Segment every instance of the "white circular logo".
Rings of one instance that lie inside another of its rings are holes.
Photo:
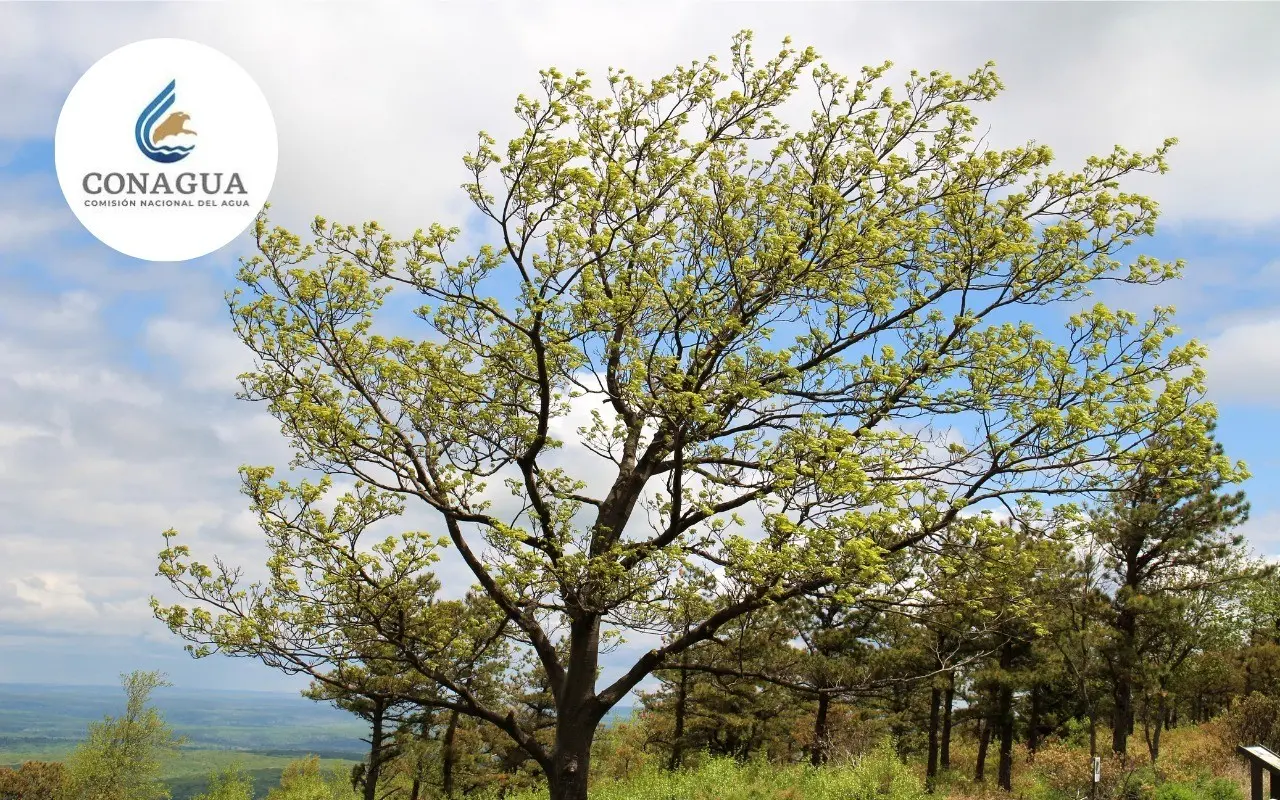
[[[278,155],[276,124],[263,94],[251,77],[227,56],[205,45],[181,39],[151,39],[124,46],[99,60],[76,83],[62,108],[55,134],[55,164],[60,186],[74,214],[91,234],[113,249],[136,258],[153,261],[182,261],[206,255],[226,245],[244,231],[266,202],[275,177]]]

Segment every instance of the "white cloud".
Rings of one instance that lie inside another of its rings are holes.
[[[29,425],[20,425],[0,424],[0,447],[12,445],[27,439],[57,435],[50,430],[39,426]]]
[[[96,610],[86,599],[84,589],[80,586],[76,575],[63,573],[43,572],[25,576],[12,581],[16,595],[19,601],[29,606],[34,606],[37,613],[46,612],[70,613],[78,616],[86,614],[95,616]]]
[[[1274,557],[1280,556],[1280,509],[1254,514],[1240,527],[1239,532],[1243,533],[1250,544],[1259,555]]]
[[[33,212],[13,209],[0,216],[0,248],[9,249],[18,249],[57,231],[66,225],[65,216],[52,211],[38,210]]]
[[[1264,319],[1248,320],[1232,325],[1206,341],[1209,353],[1206,369],[1210,397],[1217,401],[1269,406],[1280,406],[1280,316]]]
[[[18,253],[27,252],[44,246],[58,234],[68,229],[74,220],[70,210],[58,194],[56,182],[26,176],[22,177],[8,177],[0,186],[0,252]],[[3,139],[0,135],[0,169],[5,159]],[[5,96],[0,90],[0,99]]]
[[[105,368],[80,371],[62,369],[56,367],[45,369],[37,368],[11,372],[9,377],[19,388],[32,392],[52,395],[75,394],[89,400],[115,400],[134,405],[153,405],[159,402],[160,394],[132,384],[117,371]]]
[[[162,635],[145,606],[149,594],[164,594],[165,586],[154,574],[163,529],[178,526],[189,542],[250,565],[263,562],[260,537],[246,537],[235,469],[241,458],[278,464],[285,452],[277,436],[263,437],[259,410],[234,402],[226,390],[192,386],[130,363],[129,354],[143,349],[118,333],[104,316],[108,304],[103,296],[74,292],[4,297],[0,307],[0,520],[0,623],[27,626],[46,634],[91,632],[101,635]],[[208,356],[198,365],[216,375],[217,359]]]
[[[244,346],[231,332],[228,325],[218,328],[189,321],[162,317],[147,322],[147,342],[150,348],[171,358],[173,366],[182,373],[184,384],[190,388],[200,390],[215,390],[230,394],[238,388],[237,376],[252,368],[252,359]]]

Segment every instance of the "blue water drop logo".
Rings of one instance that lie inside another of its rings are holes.
[[[163,140],[178,136],[188,135],[195,136],[196,132],[186,127],[191,117],[181,110],[167,113],[176,101],[176,78],[162,90],[140,114],[135,127],[135,141],[141,152],[152,160],[161,163],[172,163],[182,160],[194,150],[195,144],[159,144]]]

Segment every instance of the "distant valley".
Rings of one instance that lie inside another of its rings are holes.
[[[301,752],[347,758],[361,758],[364,746],[361,740],[367,730],[363,721],[330,706],[288,693],[197,690],[168,687],[155,692],[153,703],[178,732],[188,737],[191,747],[235,750]],[[125,697],[118,686],[59,686],[28,684],[0,684],[0,762],[6,753],[18,750],[69,747],[85,735],[87,723],[121,713]]]
[[[156,691],[152,702],[176,731],[189,739],[182,758],[168,769],[167,779],[175,800],[186,800],[205,790],[209,773],[235,763],[252,775],[259,798],[278,782],[281,769],[291,760],[307,755],[318,755],[328,766],[346,768],[365,757],[367,728],[363,721],[333,707],[289,693],[190,689],[170,687]],[[88,723],[123,713],[124,695],[119,686],[79,686],[0,683],[0,766],[15,765],[28,760],[60,760],[86,733]],[[630,716],[631,706],[616,707],[607,720],[617,722]]]

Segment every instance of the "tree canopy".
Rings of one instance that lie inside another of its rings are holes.
[[[244,261],[229,306],[236,334],[256,357],[241,396],[267,405],[296,454],[293,466],[325,475],[321,482],[274,482],[270,467],[246,468],[245,487],[272,547],[271,580],[246,588],[235,569],[208,569],[170,541],[161,570],[195,605],[156,606],[156,614],[196,645],[293,667],[331,661],[331,645],[351,658],[396,661],[423,705],[454,710],[502,729],[547,774],[553,798],[585,799],[592,738],[603,716],[649,675],[750,613],[825,591],[845,603],[887,577],[891,559],[927,546],[964,515],[993,505],[1034,516],[1037,497],[1068,500],[1110,490],[1147,441],[1174,427],[1201,437],[1214,416],[1202,395],[1201,345],[1174,342],[1171,308],[1139,315],[1081,301],[1100,283],[1154,284],[1177,276],[1182,265],[1119,252],[1155,229],[1156,202],[1121,187],[1128,174],[1165,171],[1170,139],[1146,155],[1118,148],[1073,170],[1054,170],[1048,146],[991,147],[978,135],[975,109],[1003,88],[989,64],[964,77],[912,71],[899,92],[883,86],[889,63],[846,79],[805,48],[758,59],[745,33],[735,38],[727,61],[697,61],[650,81],[612,70],[598,91],[583,73],[542,72],[539,95],[516,101],[520,133],[504,145],[481,133],[463,187],[482,224],[467,233],[435,224],[398,239],[373,222],[355,226],[315,219],[308,242],[260,217],[253,229],[258,253]],[[554,702],[554,728],[548,735],[468,681],[467,652],[492,640],[529,653]],[[414,532],[366,546],[358,538],[412,502],[431,511],[446,545],[465,562],[477,601],[466,620],[434,601],[433,536]],[[617,634],[654,642],[608,682],[600,681],[601,652]],[[1045,334],[1025,317],[1046,305],[1069,309],[1061,328]],[[332,475],[355,483],[330,514],[318,508]],[[418,306],[412,326],[386,305],[393,292]],[[811,113],[793,121],[806,94]]]

